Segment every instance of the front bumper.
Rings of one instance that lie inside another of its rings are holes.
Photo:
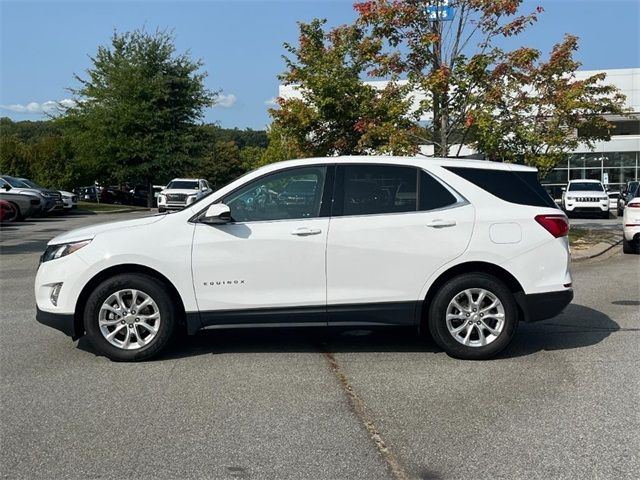
[[[568,201],[565,205],[565,210],[568,212],[600,212],[604,213],[609,211],[609,202],[597,202],[599,203],[591,202],[574,202]]]
[[[83,333],[82,329],[76,324],[73,314],[54,313],[43,311],[36,307],[36,320],[40,323],[60,331],[75,340],[81,337]]]
[[[523,321],[530,322],[538,321],[554,317],[563,311],[566,306],[572,301],[574,294],[572,289],[558,291],[533,294],[525,294],[522,292],[516,293],[515,297],[517,302],[524,314]]]

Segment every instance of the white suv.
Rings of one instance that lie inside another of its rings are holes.
[[[562,207],[568,215],[575,213],[598,213],[603,218],[608,218],[609,214],[610,202],[609,197],[604,187],[600,181],[596,180],[571,180],[563,193],[562,200]]]
[[[195,202],[201,198],[211,193],[211,189],[208,183],[205,179],[175,178],[159,193],[157,202],[159,212],[161,213],[167,210],[180,210],[189,205]]]
[[[192,335],[200,329],[276,326],[410,326],[429,330],[437,343],[452,356],[471,359],[488,358],[503,349],[511,340],[519,320],[534,321],[557,315],[573,298],[567,235],[569,221],[539,184],[535,168],[472,160],[377,157],[342,157],[288,161],[263,167],[176,213],[88,227],[62,234],[50,241],[37,272],[35,287],[38,321],[63,331],[74,339],[86,334],[97,350],[114,360],[141,360],[159,353],[179,326]]]

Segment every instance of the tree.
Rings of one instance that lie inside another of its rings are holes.
[[[197,163],[193,171],[193,176],[205,178],[210,182],[214,189],[220,188],[245,173],[246,169],[244,167],[239,148],[234,141],[227,141],[219,140],[207,149],[204,155]]]
[[[533,12],[523,15],[518,12],[523,0],[430,0],[371,0],[355,4],[359,16],[355,24],[367,30],[367,44],[377,46],[373,50],[369,48],[372,61],[377,67],[368,71],[373,77],[406,78],[411,88],[425,94],[417,110],[418,115],[431,117],[426,142],[433,144],[436,156],[449,156],[452,144],[474,143],[492,157],[512,161],[519,160],[549,168],[562,152],[574,146],[571,129],[584,125],[603,123],[592,115],[600,113],[617,113],[621,111],[623,97],[613,87],[596,86],[600,76],[577,82],[573,74],[580,65],[571,58],[571,54],[577,47],[577,40],[570,36],[554,49],[548,62],[535,66],[541,54],[535,49],[523,48],[508,53],[497,46],[501,38],[516,36],[536,22],[543,9],[538,6]],[[439,17],[446,4],[455,12],[454,18],[444,21]],[[597,135],[583,139],[588,142],[602,137]]]
[[[270,136],[270,140],[286,138],[287,147],[306,156],[320,156],[344,154],[364,154],[372,152],[406,153],[415,152],[415,143],[410,139],[415,124],[409,117],[410,104],[404,88],[396,84],[389,84],[386,88],[377,89],[362,82],[361,77],[369,66],[369,48],[377,48],[369,45],[363,34],[363,30],[355,26],[339,27],[327,33],[323,30],[324,20],[315,20],[308,24],[300,23],[299,47],[285,44],[286,49],[292,58],[285,57],[287,71],[279,77],[286,85],[296,85],[301,98],[279,99],[279,108],[269,109],[277,136]],[[271,143],[267,151],[269,155],[274,154]]]
[[[14,175],[23,177],[27,177],[31,175],[31,166],[29,160],[29,147],[18,139],[15,135],[5,135],[4,131],[0,141],[0,173],[8,175]]]
[[[197,134],[195,123],[202,118],[204,109],[214,103],[215,95],[204,87],[205,73],[201,73],[202,62],[193,60],[186,54],[176,54],[173,37],[165,31],[157,31],[152,34],[141,29],[123,34],[114,33],[110,46],[100,46],[95,56],[91,58],[92,65],[87,71],[87,79],[75,76],[81,86],[69,89],[75,96],[76,106],[67,109],[60,121],[66,128],[81,163],[87,164],[103,180],[114,180],[120,183],[141,179],[149,186],[149,207],[153,202],[151,185],[157,176],[168,177],[183,171],[203,146],[202,137]]]
[[[572,58],[577,48],[576,36],[567,35],[562,42],[554,46],[548,61],[540,62],[540,51],[530,48],[521,48],[512,52],[488,74],[485,91],[485,104],[482,109],[470,110],[467,116],[467,123],[475,129],[475,147],[493,160],[524,163],[537,167],[542,175],[546,174],[581,143],[592,149],[596,140],[610,140],[609,122],[604,118],[603,114],[623,114],[624,97],[615,87],[603,83],[606,74],[595,74],[583,80],[576,80],[574,73],[580,64]],[[575,135],[579,129],[582,135]]]

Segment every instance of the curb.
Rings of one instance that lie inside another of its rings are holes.
[[[91,212],[91,213],[100,215],[101,214],[123,213],[139,212],[143,213],[144,212],[150,212],[153,210],[137,209],[119,209],[115,210],[99,211],[86,209],[86,210],[82,209],[84,210],[79,210],[80,212],[84,211],[85,212]]]
[[[583,256],[573,257],[571,259],[572,262],[578,262],[595,258],[600,256],[609,251],[615,247],[620,245],[623,240],[621,239],[616,242],[617,243],[611,244],[607,244],[607,246],[601,250],[595,253]]]

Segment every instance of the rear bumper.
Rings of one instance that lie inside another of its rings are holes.
[[[79,329],[76,326],[73,314],[66,314],[54,313],[43,311],[37,308],[36,315],[36,320],[40,323],[60,331],[75,340],[82,336],[82,332],[78,332]]]
[[[560,291],[531,294],[525,294],[521,292],[515,295],[517,302],[524,314],[523,320],[527,322],[538,321],[554,317],[563,311],[566,306],[572,301],[574,294],[572,289],[569,289]]]

